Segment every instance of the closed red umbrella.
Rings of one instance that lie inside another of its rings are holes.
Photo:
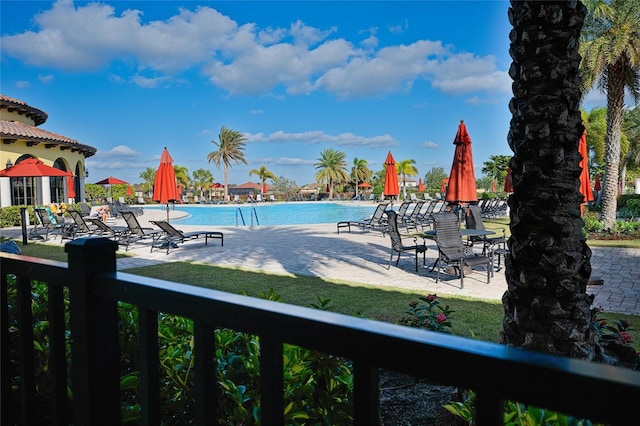
[[[132,187],[130,186],[127,187],[126,196],[132,196],[133,194]]]
[[[586,142],[586,129],[582,135],[580,139],[578,148],[581,156],[580,165],[582,170],[580,176],[580,191],[583,196],[583,202],[589,202],[594,200],[593,193],[590,182],[588,167],[587,140]]]
[[[419,179],[418,190],[420,192],[424,192],[424,186],[421,178]]]
[[[262,189],[262,194],[266,194],[267,192],[267,186],[266,182],[263,182]]]
[[[446,192],[449,180],[449,178],[443,178],[441,182],[440,192],[444,194]]]
[[[596,175],[594,187],[595,191],[599,191],[598,192],[602,189],[601,186],[601,181],[599,173],[598,175]]]
[[[471,144],[472,142],[463,119],[461,120],[453,143],[455,147],[454,157],[448,184],[445,200],[451,203],[460,204],[465,204],[477,202],[477,198],[476,183],[474,171]]]
[[[383,194],[386,196],[397,197],[399,194],[399,186],[398,177],[395,165],[396,164],[391,152],[389,151],[385,161],[386,168],[385,177],[385,182]]]
[[[491,192],[497,192],[497,188],[495,180],[492,180],[491,183]]]
[[[75,199],[76,196],[75,192],[74,177],[72,172],[68,170],[67,175],[67,195],[68,199]]]
[[[169,203],[174,202],[179,199],[179,195],[177,191],[177,183],[173,166],[173,160],[166,147],[165,147],[162,153],[159,166],[156,172],[153,195],[153,200],[160,203],[167,205],[167,221],[169,221]]]
[[[512,171],[510,167],[508,167],[507,170],[507,174],[505,180],[504,187],[504,191],[508,193],[514,192],[513,186],[512,183]]]

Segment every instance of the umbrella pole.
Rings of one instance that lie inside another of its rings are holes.
[[[167,222],[169,222],[169,203],[167,202],[166,206]]]

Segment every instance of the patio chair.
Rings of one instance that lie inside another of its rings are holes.
[[[36,207],[34,210],[36,218],[36,222],[34,226],[30,231],[29,237],[32,238],[43,239],[48,240],[49,235],[53,235],[57,234],[61,236],[61,239],[66,238],[72,238],[69,226],[63,223],[59,223],[55,217],[51,212],[49,208],[41,207]]]
[[[220,239],[222,247],[224,244],[224,236],[222,232],[212,231],[203,231],[183,232],[177,229],[167,221],[149,221],[161,229],[164,234],[161,238],[156,239],[152,245],[151,252],[155,248],[166,248],[166,253],[168,254],[171,248],[179,243],[183,243],[188,240],[197,239],[204,235],[205,241],[205,245],[208,245],[208,239]]]
[[[487,283],[490,283],[490,278],[492,267],[492,258],[489,256],[474,254],[468,254],[459,231],[458,217],[456,213],[451,212],[433,213],[435,236],[435,240],[438,247],[438,257],[431,270],[436,269],[440,262],[453,266],[454,270],[457,270],[459,275],[462,289],[464,285],[465,267],[471,268],[481,266],[485,268],[487,273]],[[439,281],[440,268],[437,268],[436,283]]]
[[[358,220],[346,221],[342,221],[337,223],[337,231],[339,235],[341,228],[347,228],[351,233],[351,226],[357,226],[364,230],[366,229],[381,230],[384,236],[386,229],[386,223],[387,221],[383,214],[387,207],[389,203],[379,203],[376,208],[373,215],[371,217]]]
[[[419,245],[416,238],[414,238],[414,245],[405,245],[399,232],[398,227],[398,217],[396,212],[392,210],[388,210],[384,212],[388,217],[387,224],[388,222],[388,228],[387,233],[389,234],[391,241],[390,260],[387,269],[389,269],[393,260],[394,253],[398,254],[395,265],[398,265],[401,253],[408,251],[413,251],[415,254],[415,269],[418,273],[418,254],[422,252],[423,258],[423,265],[426,265],[426,255],[427,247],[424,243]]]
[[[162,235],[162,231],[149,227],[142,227],[139,222],[134,212],[127,210],[122,210],[120,213],[125,221],[128,229],[123,239],[123,245],[125,245],[125,251],[128,251],[129,245],[139,241],[151,240],[151,251],[153,250],[153,246]]]
[[[497,237],[477,236],[471,236],[468,240],[471,245],[475,243],[482,243],[482,254],[492,253],[496,250],[500,249],[504,251],[506,248],[506,233],[505,228],[502,228],[502,236]],[[469,205],[465,216],[466,228],[471,229],[486,229],[482,217],[482,211],[480,206],[476,205]]]
[[[67,211],[73,220],[74,221],[74,225],[72,229],[73,235],[74,238],[84,236],[93,235],[97,228],[95,225],[89,226],[82,216],[81,212],[73,209],[67,209]]]
[[[128,229],[125,227],[117,226],[111,226],[104,222],[98,218],[90,217],[85,220],[89,222],[95,227],[93,234],[95,236],[101,236],[112,240],[118,242],[119,245],[125,245],[126,233],[127,235]]]

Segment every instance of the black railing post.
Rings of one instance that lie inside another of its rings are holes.
[[[118,313],[116,301],[103,299],[97,296],[93,290],[95,283],[94,277],[102,273],[115,271],[117,243],[105,238],[80,238],[65,244],[65,250],[68,254],[68,263],[73,281],[69,283],[72,366],[73,416],[75,425],[120,424],[120,391],[119,387],[120,375],[118,335]]]

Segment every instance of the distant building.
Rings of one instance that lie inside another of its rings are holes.
[[[0,94],[0,160],[0,169],[16,165],[28,158],[38,158],[46,165],[65,171],[71,171],[73,175],[73,186],[76,201],[85,200],[85,179],[89,176],[85,165],[85,159],[96,154],[96,148],[82,144],[71,138],[47,131],[38,127],[46,122],[49,114],[27,104],[26,102]],[[69,190],[67,177],[0,177],[0,207],[15,205],[28,205],[43,204],[69,202]]]
[[[228,188],[228,193],[231,197],[235,195],[242,196],[253,195],[261,193],[261,186],[259,183],[248,182]]]

